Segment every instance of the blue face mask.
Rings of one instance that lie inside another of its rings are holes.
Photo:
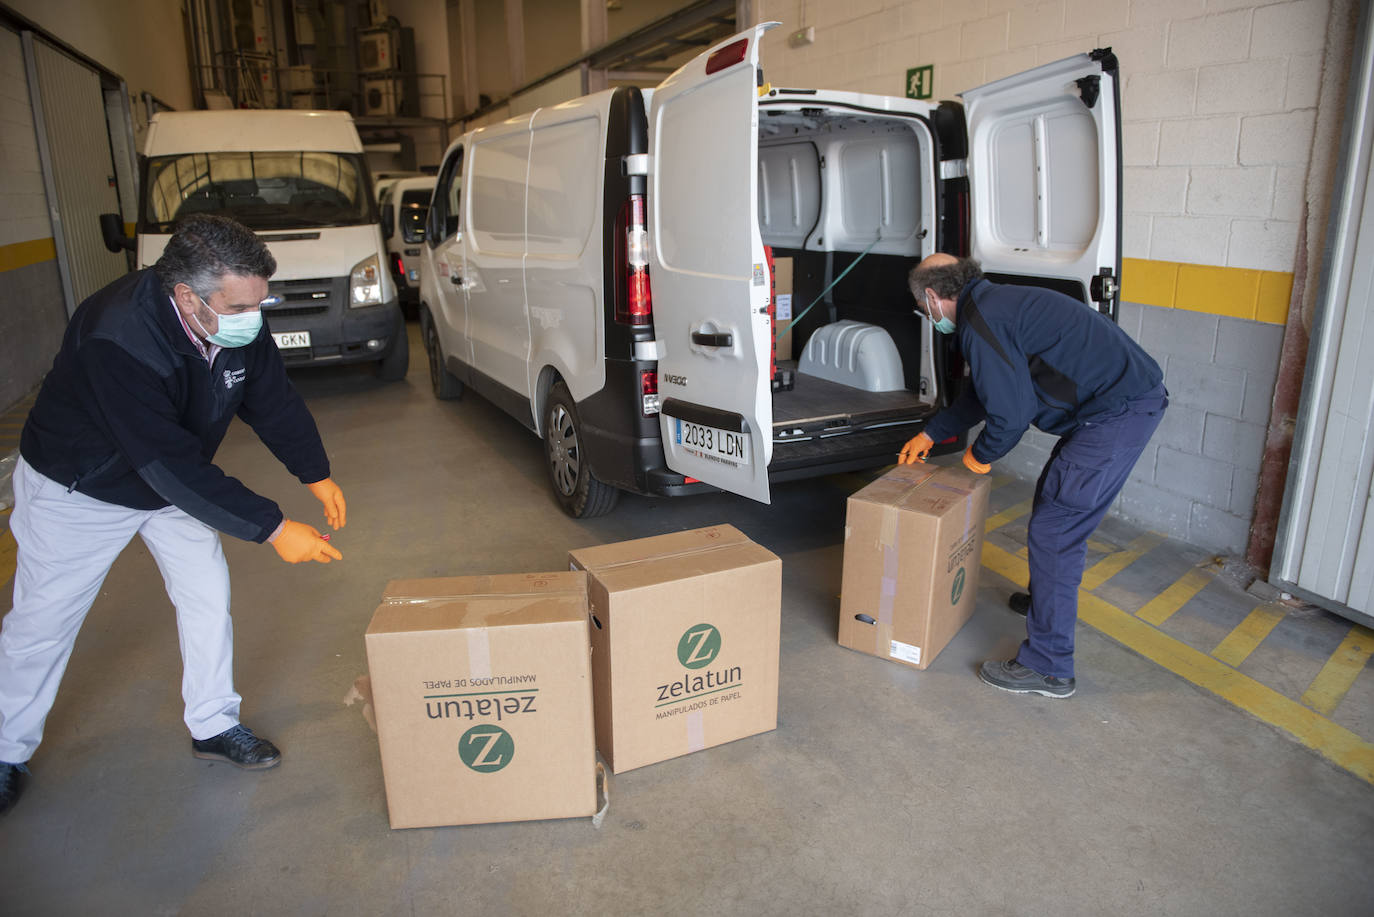
[[[216,333],[207,335],[207,340],[222,347],[231,348],[241,347],[250,343],[257,337],[262,325],[262,317],[260,308],[250,311],[233,314],[222,314],[216,313],[218,321],[218,329]],[[203,298],[199,297],[207,309],[211,309]],[[201,324],[197,318],[197,325]]]
[[[956,329],[955,321],[947,317],[943,317],[938,320],[934,318],[927,312],[921,312],[922,316],[932,323],[936,331],[945,334],[953,334]],[[930,302],[927,298],[926,303],[927,311],[930,307]]]

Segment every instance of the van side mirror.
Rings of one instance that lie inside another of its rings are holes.
[[[133,251],[136,246],[135,240],[124,234],[124,223],[121,215],[117,213],[105,213],[99,215],[99,222],[103,241],[106,248],[113,253],[118,253],[122,251]]]
[[[390,203],[381,207],[381,214],[382,232],[384,240],[390,240],[394,234],[394,207]]]

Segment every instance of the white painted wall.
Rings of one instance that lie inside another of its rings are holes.
[[[785,25],[765,36],[764,76],[775,85],[837,88],[903,95],[907,69],[933,63],[935,98],[940,99],[1009,74],[1096,47],[1112,46],[1120,60],[1123,77],[1124,257],[1293,272],[1312,144],[1335,144],[1335,135],[1314,136],[1331,0],[970,0],[758,0],[759,20],[778,19]],[[793,49],[786,37],[804,25],[815,26],[815,44]]]

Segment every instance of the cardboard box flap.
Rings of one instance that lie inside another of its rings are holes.
[[[911,466],[899,465],[851,496],[851,500],[886,506],[910,509],[934,516],[941,516],[958,504],[968,501],[977,489],[979,482],[973,473],[960,468],[917,464]]]
[[[457,577],[390,581],[367,630],[367,635],[461,628],[537,625],[586,620],[586,573],[575,571],[541,574]]]
[[[776,555],[753,542],[732,525],[718,525],[705,528],[574,550],[570,554],[573,564],[591,574],[610,592],[631,589],[716,573],[749,565],[778,562]]]

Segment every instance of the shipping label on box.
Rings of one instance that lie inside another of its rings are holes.
[[[901,464],[848,499],[841,606],[838,639],[845,646],[924,670],[971,616],[975,606],[990,482],[986,476],[977,476],[962,468]]]
[[[391,581],[365,635],[391,827],[402,828],[594,815],[597,802],[585,573],[560,573]]]
[[[731,526],[724,525],[572,551],[571,565],[590,574],[591,631],[597,746],[614,772],[618,773],[776,728],[780,628],[781,560]]]

